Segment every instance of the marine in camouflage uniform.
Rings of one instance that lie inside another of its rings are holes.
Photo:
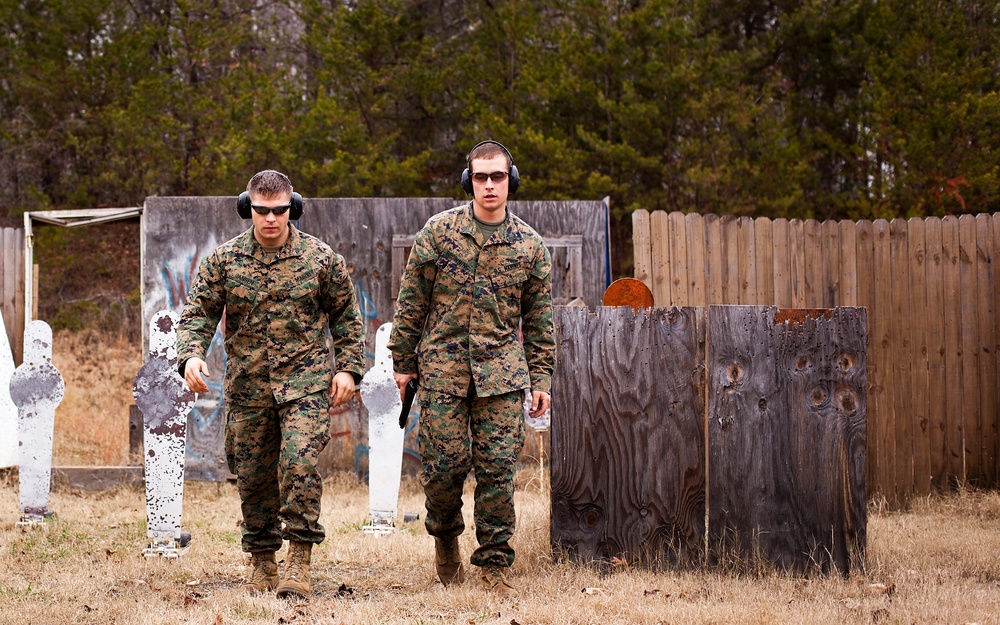
[[[249,554],[273,554],[285,540],[310,547],[324,539],[324,528],[319,522],[322,480],[317,470],[318,456],[329,438],[329,393],[339,403],[349,399],[363,372],[364,336],[359,310],[345,260],[322,241],[293,227],[288,215],[266,210],[291,196],[291,187],[282,174],[263,172],[278,180],[280,192],[256,194],[276,201],[255,200],[271,206],[254,206],[254,227],[220,246],[202,261],[182,314],[178,336],[178,368],[196,393],[208,390],[199,375],[207,372],[204,357],[223,314],[227,362],[224,385],[227,414],[224,450],[230,470],[236,475],[243,516],[242,547]],[[327,334],[332,336],[338,374],[332,373]],[[263,587],[274,588],[277,566]],[[251,208],[247,197],[244,213]]]
[[[505,149],[492,141],[475,147],[469,158],[474,201],[432,217],[416,235],[401,284],[389,347],[393,354],[396,382],[402,387],[414,375],[419,380],[421,477],[426,497],[426,529],[436,540],[438,574],[444,584],[464,579],[456,537],[463,533],[462,488],[469,471],[474,471],[476,480],[474,516],[478,547],[470,557],[472,565],[484,567],[484,585],[513,590],[501,571],[512,565],[515,555],[509,542],[515,530],[514,467],[525,437],[523,415],[524,389],[532,389],[532,413],[538,415],[547,410],[555,355],[551,294],[551,260],[540,236],[523,221],[506,211],[507,185],[515,180],[493,172],[516,172]],[[491,223],[478,214],[502,219]]]

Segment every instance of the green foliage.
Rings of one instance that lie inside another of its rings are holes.
[[[635,208],[828,219],[1000,211],[1000,49],[998,5],[974,0],[867,0],[764,2],[759,0],[531,1],[444,0],[434,3],[400,0],[275,2],[253,5],[226,0],[0,2],[0,192],[9,215],[45,208],[139,205],[147,195],[233,194],[260,168],[286,170],[302,193],[315,196],[464,196],[456,183],[469,147],[488,136],[504,142],[514,154],[523,178],[521,199],[611,198],[613,235],[622,253]]]

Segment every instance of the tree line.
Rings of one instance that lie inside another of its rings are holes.
[[[140,205],[148,195],[234,195],[254,172],[269,167],[285,171],[305,197],[463,196],[457,182],[467,150],[482,138],[495,138],[511,149],[523,179],[519,199],[610,199],[613,239],[624,249],[632,211],[639,208],[794,218],[871,218],[1000,211],[1000,4],[973,0],[382,0],[0,0],[0,193],[9,219],[29,210]]]

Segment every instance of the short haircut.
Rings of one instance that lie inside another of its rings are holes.
[[[280,172],[273,170],[264,170],[254,175],[247,184],[247,192],[263,198],[274,198],[284,194],[291,194],[293,190],[292,184],[287,176]]]
[[[499,156],[504,156],[507,162],[507,169],[509,172],[513,164],[510,156],[504,148],[504,147],[497,143],[492,141],[487,141],[475,147],[469,154],[467,160],[467,166],[471,173],[473,173],[471,163],[473,159],[490,159]]]

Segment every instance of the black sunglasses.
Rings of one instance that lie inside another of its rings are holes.
[[[504,181],[508,176],[508,172],[502,171],[497,171],[489,174],[482,172],[473,173],[471,176],[474,181],[481,184],[485,183],[489,178],[494,183],[498,184]]]
[[[274,207],[269,207],[257,205],[251,205],[252,209],[257,213],[261,215],[265,215],[272,211],[277,216],[283,214],[291,208],[291,203],[285,205]]]

